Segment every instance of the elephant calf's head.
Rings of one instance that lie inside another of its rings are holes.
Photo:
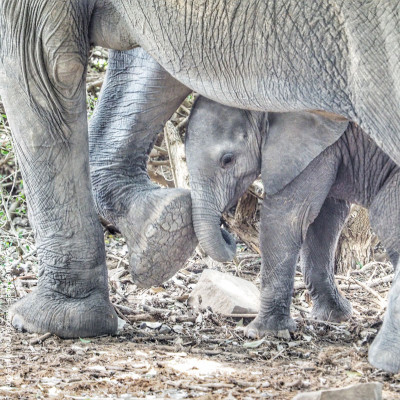
[[[229,233],[220,228],[220,219],[223,212],[232,207],[260,173],[261,161],[261,146],[266,124],[266,114],[238,109],[225,106],[204,98],[199,98],[193,108],[189,122],[186,140],[186,153],[192,192],[193,218],[194,228],[200,243],[209,256],[218,261],[228,261],[232,259],[236,250],[236,243]]]

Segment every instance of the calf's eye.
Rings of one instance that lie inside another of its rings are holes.
[[[220,163],[222,168],[227,168],[234,165],[235,159],[233,154],[231,153],[225,153],[221,158]]]

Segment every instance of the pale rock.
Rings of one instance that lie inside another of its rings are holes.
[[[255,314],[259,311],[260,297],[260,293],[257,287],[252,283],[246,280],[224,273],[214,270],[204,270],[197,284],[191,294],[188,300],[188,304],[195,308],[206,308],[210,306],[214,312],[220,313],[224,315],[233,314]]]
[[[365,383],[349,386],[344,388],[323,390],[315,392],[303,393],[296,395],[292,400],[382,400],[382,384],[374,382],[376,383]]]

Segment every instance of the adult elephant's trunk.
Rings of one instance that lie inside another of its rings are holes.
[[[232,260],[236,252],[236,243],[234,237],[225,230],[220,227],[221,212],[215,210],[209,199],[205,200],[196,198],[192,190],[193,223],[195,232],[200,244],[205,252],[213,259],[220,262],[226,262]]]

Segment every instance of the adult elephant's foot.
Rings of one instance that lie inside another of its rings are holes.
[[[334,296],[324,297],[320,297],[313,300],[313,307],[311,315],[314,319],[322,321],[339,322],[345,321],[349,319],[352,315],[352,307],[351,303],[338,292]]]
[[[369,349],[368,359],[371,365],[382,370],[393,373],[398,373],[400,370],[400,346],[399,331],[393,329],[393,327],[388,326],[390,323],[385,324],[385,321],[382,327]]]
[[[245,328],[245,336],[246,336],[252,339],[261,338],[268,334],[271,334],[280,337],[286,338],[290,338],[289,332],[294,332],[296,329],[296,324],[293,319],[289,316],[279,315],[275,315],[265,319],[258,316]]]
[[[397,373],[400,371],[400,339],[399,335],[400,329],[400,290],[399,267],[397,266],[394,280],[388,298],[388,304],[382,327],[370,347],[369,352],[369,362],[375,367],[384,370],[388,372]]]
[[[178,270],[182,268],[187,260],[193,253],[197,244],[197,240],[193,227],[192,220],[190,191],[183,189],[157,189],[153,189],[140,192],[129,205],[127,213],[116,221],[118,227],[127,240],[131,272],[134,281],[138,286],[147,287],[159,285],[172,277]]]
[[[71,298],[60,293],[39,288],[20,300],[11,307],[8,314],[9,319],[12,325],[18,330],[33,333],[45,333],[49,332],[63,338],[92,337],[107,334],[112,334],[116,333],[118,325],[118,318],[113,307],[108,299],[108,293],[95,290],[91,291],[85,298]]]

